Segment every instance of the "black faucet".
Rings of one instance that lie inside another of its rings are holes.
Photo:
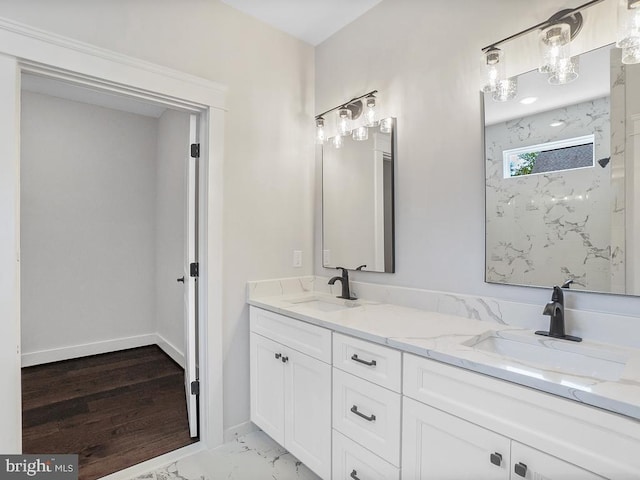
[[[334,285],[336,281],[340,281],[342,289],[341,295],[337,296],[337,298],[352,300],[355,300],[356,298],[351,296],[350,292],[348,270],[343,267],[335,267],[343,271],[341,276],[335,276],[330,279],[328,283],[330,285]]]
[[[579,337],[573,336],[565,334],[564,317],[564,296],[561,287],[557,286],[553,286],[553,291],[551,301],[547,303],[543,311],[543,315],[550,315],[550,326],[549,331],[536,331],[535,334],[578,342],[583,340]],[[563,287],[568,287],[567,283]]]

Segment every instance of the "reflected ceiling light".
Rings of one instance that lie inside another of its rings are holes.
[[[618,0],[618,29],[616,46],[623,49],[628,49],[640,46],[640,0]]]
[[[579,57],[573,57],[559,60],[553,71],[550,71],[548,77],[548,82],[552,85],[559,85],[566,84],[578,78],[579,72]]]
[[[561,121],[555,121],[549,124],[549,126],[553,127],[557,127],[561,126],[565,124],[565,122]]]
[[[316,144],[323,144],[326,139],[326,135],[324,125],[324,118],[322,117],[318,117],[320,118],[316,118]]]
[[[379,125],[377,121],[376,100],[375,94],[379,91],[373,90],[363,95],[353,98],[345,103],[332,108],[315,116],[316,126],[316,143],[321,144],[327,139],[327,132],[324,117],[330,113],[336,111],[336,136],[332,137],[335,148],[342,146],[343,139],[338,137],[343,137],[352,133],[353,127],[353,121],[363,118],[358,122],[356,122],[356,127],[361,125],[365,128]],[[340,145],[335,145],[337,141]]]
[[[537,97],[526,97],[522,99],[518,102],[524,105],[529,105],[537,101]]]
[[[333,141],[332,142],[333,146],[337,149],[341,148],[343,145],[343,137],[339,135],[337,135],[333,137]]]

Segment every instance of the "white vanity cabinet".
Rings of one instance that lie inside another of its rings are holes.
[[[405,353],[403,357],[403,414],[402,469],[403,479],[409,480],[433,478],[446,479],[573,480],[592,480],[606,478],[623,480],[640,478],[640,463],[637,455],[640,435],[638,422],[569,400],[417,356]]]
[[[251,306],[250,313],[250,372],[251,420],[323,479],[331,479],[331,331]]]
[[[424,479],[456,480],[465,478],[481,480],[523,480],[556,479],[595,480],[604,478],[576,466],[539,451],[469,422],[406,397],[403,402],[403,478],[415,480]]]
[[[333,480],[390,480],[399,478],[401,426],[401,352],[382,346],[334,332],[333,341]]]

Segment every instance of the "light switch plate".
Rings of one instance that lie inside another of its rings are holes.
[[[302,267],[302,251],[298,250],[294,250],[293,253],[293,267],[299,268]]]

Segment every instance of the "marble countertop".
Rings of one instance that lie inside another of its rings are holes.
[[[362,339],[529,387],[640,420],[640,350],[585,340],[578,343],[535,335],[533,331],[507,325],[395,305],[361,300],[353,302],[338,299],[326,293],[310,292],[251,298],[247,301],[251,305]],[[502,354],[485,350],[482,346],[490,347],[497,338]],[[519,359],[509,356],[509,348],[514,348]],[[544,347],[543,356],[539,355],[540,346]],[[598,368],[597,374],[590,368]]]

